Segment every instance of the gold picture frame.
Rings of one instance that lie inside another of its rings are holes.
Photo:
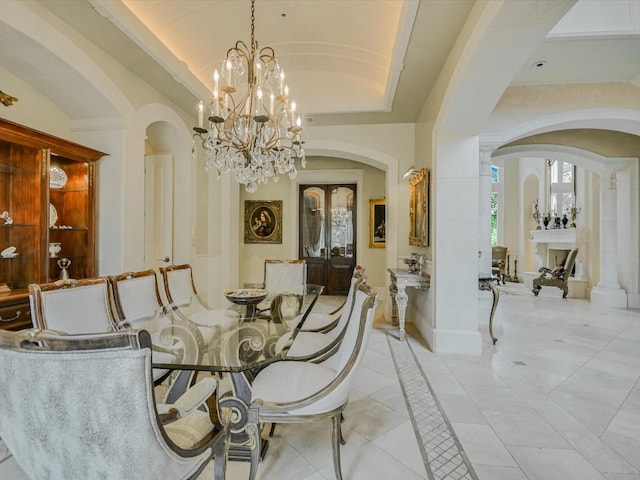
[[[253,243],[278,244],[282,244],[282,201],[259,201],[245,200],[244,223],[244,243],[249,244]]]
[[[409,245],[416,246],[429,246],[429,218],[428,214],[429,186],[429,170],[423,167],[410,181],[410,222]]]
[[[386,248],[386,199],[371,199],[369,202],[370,213],[369,218],[369,248]]]

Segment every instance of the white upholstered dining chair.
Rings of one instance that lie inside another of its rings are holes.
[[[124,328],[116,309],[112,284],[107,277],[77,280],[71,279],[42,284],[30,284],[29,288],[33,323],[35,328],[53,330],[69,334],[86,334],[111,332]],[[154,352],[155,360],[164,363],[173,363],[176,358],[172,352],[157,348]],[[167,369],[154,369],[154,378],[157,383],[163,381],[171,372]]]
[[[109,278],[113,288],[115,306],[123,325],[130,326],[134,328],[147,328],[148,320],[156,315],[158,311],[166,311],[162,302],[155,272],[151,270],[123,273]],[[192,336],[197,343],[200,350],[203,351],[213,338],[213,329],[206,327],[199,327],[191,322],[183,322],[192,332]],[[170,320],[174,323],[183,323],[181,318],[176,319],[172,316]],[[155,343],[154,332],[150,332]]]
[[[270,295],[285,294],[303,295],[305,290],[307,273],[307,266],[305,260],[288,260],[266,259],[264,265],[264,288],[268,290]]]
[[[353,296],[358,284],[366,278],[366,270],[361,266],[357,265],[353,272],[349,290],[344,302],[339,308],[328,314],[312,312],[305,321],[301,330],[304,332],[314,332],[327,333],[334,337],[338,335],[344,325],[350,314],[350,310],[353,304]]]
[[[306,288],[307,272],[306,259],[296,260],[265,259],[264,264],[264,281],[260,286],[269,292],[265,300],[258,305],[257,308],[260,314],[265,314],[270,310],[271,302],[277,297],[281,303],[279,308],[285,310],[297,313],[300,313]]]
[[[154,271],[150,269],[148,270],[127,272],[109,277],[113,290],[116,310],[121,320],[127,322],[134,322],[138,319],[144,319],[155,315],[156,311],[163,306],[156,275]]]
[[[118,318],[114,308],[111,286],[106,277],[76,280],[72,279],[40,284],[30,284],[29,289],[33,324],[35,328],[56,330],[72,334],[110,332],[117,328]]]
[[[332,355],[337,349],[346,331],[353,310],[355,294],[361,283],[365,282],[364,269],[356,269],[352,277],[349,291],[336,319],[333,314],[310,313],[304,323],[301,329],[295,337],[294,341],[290,344],[286,354],[287,359],[291,359],[320,362]],[[281,351],[288,343],[293,332],[289,332],[281,337],[276,344],[276,351]],[[334,327],[329,329],[317,328],[322,325]],[[310,330],[306,328],[310,320],[313,324]]]
[[[205,402],[215,391],[217,385],[214,378],[205,378],[173,405],[156,405],[151,370],[151,341],[147,331],[133,331],[85,335],[64,335],[54,332],[33,329],[16,332],[0,331],[0,401],[3,410],[0,419],[0,435],[20,466],[30,478],[83,479],[89,478],[154,480],[159,479],[196,479],[209,461],[215,458],[215,479],[224,479],[226,445],[226,433],[211,422],[208,411],[202,409]]]
[[[181,265],[171,265],[167,267],[161,267],[160,272],[163,279],[164,290],[168,301],[178,312],[188,311],[190,320],[200,325],[207,326],[220,326],[224,327],[225,324],[234,324],[240,314],[230,309],[217,309],[210,306],[199,294],[194,281],[192,270],[190,263]]]
[[[330,418],[331,422],[332,449],[335,474],[338,480],[342,479],[340,462],[341,424],[341,415],[347,404],[353,376],[364,354],[371,329],[377,300],[376,290],[362,283],[355,294],[354,307],[343,339],[337,352],[323,363],[316,363],[285,360],[271,364],[257,374],[252,384],[252,397],[249,418],[258,428],[251,428],[253,446],[250,479],[255,479],[259,460],[261,438],[259,425],[266,423],[299,423]]]
[[[237,326],[239,313],[230,309],[216,309],[211,307],[201,296],[196,288],[193,277],[192,269],[190,264],[180,264],[160,268],[165,294],[169,303],[167,307],[171,315],[177,320],[181,320],[186,323],[195,323],[203,335],[204,345],[203,353],[214,359],[221,355],[223,333]]]
[[[174,363],[174,361],[184,361],[189,357],[191,361],[197,362],[202,354],[207,353],[207,345],[211,344],[215,333],[213,329],[196,325],[170,316],[170,312],[160,313],[164,311],[155,272],[151,269],[135,272],[128,272],[108,277],[113,291],[115,308],[118,314],[121,328],[147,329],[151,335],[154,353],[154,361],[158,363]],[[196,373],[183,370],[175,373],[168,384],[164,399],[173,399],[195,381]],[[154,378],[158,379],[161,372],[171,373],[167,369],[154,369]]]

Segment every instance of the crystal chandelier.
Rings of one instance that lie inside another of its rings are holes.
[[[297,174],[295,160],[300,158],[302,167],[306,166],[305,154],[301,137],[301,117],[296,115],[296,101],[289,102],[289,90],[285,80],[285,73],[279,65],[273,47],[259,48],[254,34],[255,11],[255,0],[251,0],[251,43],[249,48],[243,41],[237,41],[234,47],[228,50],[220,72],[215,71],[207,127],[203,126],[204,106],[201,101],[199,111],[199,125],[195,128],[193,153],[196,157],[195,138],[199,137],[206,154],[205,167],[208,172],[214,166],[219,176],[224,172],[228,172],[251,193],[256,192],[259,184],[268,182],[271,177],[276,183],[280,175],[287,174],[293,179]]]

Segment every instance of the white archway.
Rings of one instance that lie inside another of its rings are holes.
[[[133,112],[132,104],[123,92],[87,52],[41,16],[25,2],[3,2],[3,14],[0,22],[5,26],[0,29],[0,41],[8,51],[19,51],[11,46],[18,45],[21,52],[29,51],[29,65],[37,68],[40,64],[42,69],[55,67],[56,77],[65,81],[51,81],[46,71],[42,71],[40,75],[30,75],[33,87],[52,98],[74,119],[117,118],[119,114],[123,117]],[[20,74],[22,60],[14,65],[10,59],[4,59],[6,68]]]
[[[519,124],[508,130],[494,134],[482,135],[482,143],[489,141],[493,144],[505,144],[528,136],[560,130],[592,128],[590,129],[603,129],[622,132],[637,135],[640,130],[640,111],[631,109],[615,108],[595,108],[593,109],[577,109],[538,117],[533,120]]]
[[[601,197],[590,200],[593,206],[600,205],[596,215],[590,215],[587,226],[591,233],[591,241],[600,244],[600,256],[591,251],[591,261],[588,269],[593,272],[598,272],[601,284],[605,280],[615,286],[610,288],[595,285],[591,277],[593,289],[591,295],[592,302],[615,307],[638,306],[640,302],[638,262],[639,255],[638,240],[640,226],[637,213],[639,205],[638,182],[638,158],[619,158],[605,157],[590,151],[564,145],[544,144],[532,144],[498,148],[493,154],[491,158],[551,158],[571,163],[599,176],[600,185],[595,188]],[[606,223],[612,215],[617,220],[610,224]]]
[[[592,152],[578,148],[561,145],[541,144],[532,144],[530,145],[520,145],[509,147],[501,147],[494,151],[492,155],[492,159],[530,157],[543,158],[551,158],[574,164],[588,170],[599,174],[604,172],[608,166],[614,160]]]

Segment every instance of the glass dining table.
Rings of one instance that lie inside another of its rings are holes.
[[[248,414],[251,401],[251,383],[257,372],[271,363],[284,359],[288,349],[325,287],[309,284],[298,294],[281,294],[272,296],[265,290],[249,288],[223,292],[211,291],[169,305],[156,312],[155,317],[132,322],[135,327],[149,330],[159,348],[177,343],[184,350],[175,363],[163,363],[152,360],[152,367],[160,369],[202,371],[224,375],[222,383],[228,389],[217,392],[218,412],[231,432],[231,444],[229,450],[229,459],[250,461],[251,443],[247,429],[260,427],[249,421]],[[212,309],[208,300],[219,299],[222,292],[228,300],[227,308]],[[264,442],[263,455],[266,450],[268,442]]]

